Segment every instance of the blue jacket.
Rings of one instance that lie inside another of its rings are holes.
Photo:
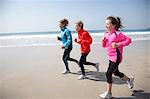
[[[69,46],[70,45],[72,44],[72,38],[71,31],[65,27],[64,29],[61,29],[61,35],[60,39],[62,42],[65,48],[67,49]]]

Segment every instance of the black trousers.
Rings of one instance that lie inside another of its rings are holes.
[[[64,50],[64,53],[62,58],[65,65],[66,70],[69,70],[68,63],[68,61],[73,61],[77,63],[79,62],[75,59],[71,58],[70,57],[70,53],[72,49],[72,43],[68,48]]]
[[[119,76],[121,79],[124,75],[124,74],[120,72],[118,67],[120,63],[120,57],[121,57],[118,47],[116,50],[117,54],[117,58],[116,62],[113,62],[109,60],[109,66],[107,72],[106,71],[107,82],[111,84],[112,82],[112,74],[114,73],[115,76]]]
[[[81,53],[81,56],[79,61],[79,65],[81,69],[82,75],[85,75],[84,65],[91,65],[95,66],[96,64],[91,62],[87,62],[86,60],[87,56],[89,53]]]

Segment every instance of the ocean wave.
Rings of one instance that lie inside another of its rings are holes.
[[[57,41],[56,36],[57,38],[58,34],[45,34],[41,35],[18,35],[4,36],[0,36],[0,45],[1,49],[3,47],[19,47],[34,46],[56,46],[61,45],[61,42]],[[150,32],[132,32],[134,33],[128,32],[124,32],[124,34],[132,38],[133,41],[146,40],[150,40]],[[100,44],[100,40],[103,35],[103,33],[91,33],[91,34],[93,38],[93,44]],[[77,33],[75,34],[73,34],[73,39],[77,37]],[[75,42],[74,45],[76,45]]]

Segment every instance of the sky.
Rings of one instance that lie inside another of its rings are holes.
[[[79,20],[82,20],[84,23],[85,29],[90,30],[104,30],[105,28],[105,23],[106,17],[111,15],[116,16],[120,16],[124,25],[125,29],[141,29],[150,28],[150,0],[0,0],[0,33],[4,33],[25,32],[33,32],[54,31],[59,31],[58,23],[60,19],[65,18],[69,19],[69,24],[68,28],[71,30],[74,30],[74,23]]]

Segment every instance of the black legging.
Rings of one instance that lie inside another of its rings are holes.
[[[81,69],[82,75],[86,75],[85,74],[84,66],[82,65],[91,65],[95,66],[96,64],[95,63],[87,62],[86,61],[87,55],[90,53],[81,53],[80,62],[79,60],[79,65]]]
[[[69,70],[68,63],[68,59],[69,61],[73,61],[77,63],[79,62],[75,59],[71,58],[70,57],[70,53],[72,49],[72,44],[70,44],[70,46],[66,49],[65,50],[62,58],[66,68],[66,70]]]
[[[107,72],[106,71],[107,82],[111,84],[112,82],[112,74],[114,73],[115,76],[119,76],[121,78],[125,75],[119,71],[118,66],[120,63],[120,58],[121,56],[118,48],[116,48],[117,55],[117,59],[116,62],[113,62],[109,60],[109,66]]]

